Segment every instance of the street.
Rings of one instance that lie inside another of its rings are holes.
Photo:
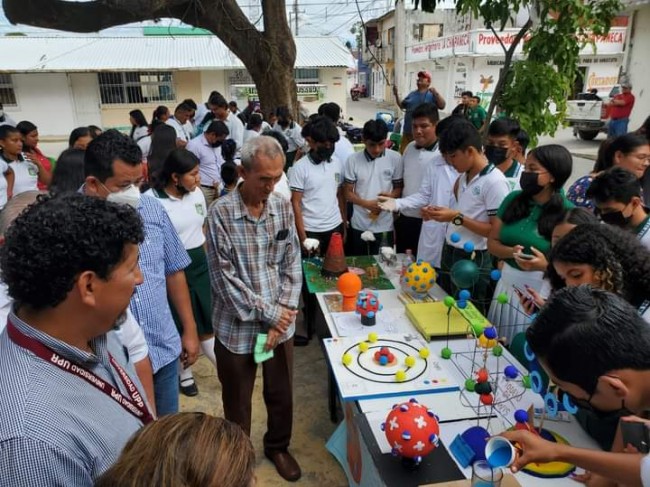
[[[565,146],[572,153],[574,166],[572,174],[564,188],[567,189],[575,180],[591,172],[600,143],[605,139],[605,134],[600,134],[595,140],[589,141],[582,140],[573,136],[572,128],[569,127],[565,128],[560,128],[554,136],[541,136],[537,145],[558,144]],[[363,98],[356,102],[348,98],[347,101],[347,107],[344,107],[345,119],[357,126],[362,127],[365,122],[370,119],[374,119],[377,111],[388,111],[393,112],[393,108],[387,108],[388,104],[375,102],[367,98]]]

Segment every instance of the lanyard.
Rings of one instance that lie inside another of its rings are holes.
[[[80,365],[64,358],[37,340],[21,333],[12,322],[8,320],[7,327],[8,336],[17,345],[30,351],[40,358],[53,365],[84,380],[116,402],[125,410],[146,424],[153,421],[153,417],[140,393],[131,379],[109,352],[110,363],[117,372],[121,380],[129,392],[130,398],[126,397],[118,390],[97,375]]]

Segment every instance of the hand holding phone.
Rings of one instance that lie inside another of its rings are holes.
[[[647,423],[643,422],[631,421],[623,419],[619,422],[624,446],[632,445],[639,453],[646,454],[650,452],[650,432]]]
[[[517,253],[513,253],[513,257],[518,258],[524,260],[532,260],[536,257],[535,256],[530,254],[526,254],[522,252],[515,252]]]

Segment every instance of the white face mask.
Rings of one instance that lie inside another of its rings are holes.
[[[110,192],[107,197],[107,201],[120,204],[125,204],[137,209],[140,201],[141,194],[138,187],[134,185],[130,185],[129,187],[123,190],[115,192]]]

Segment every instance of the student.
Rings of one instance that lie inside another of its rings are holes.
[[[343,165],[344,169],[350,156],[355,153],[354,147],[344,132],[339,125],[339,123],[341,116],[341,108],[337,103],[332,102],[328,103],[325,103],[319,106],[318,115],[326,116],[335,124],[339,133],[339,140],[336,142],[334,155],[340,160]]]
[[[219,197],[224,196],[231,192],[237,187],[237,183],[239,178],[237,166],[234,162],[226,162],[221,165],[220,172],[221,177],[223,184],[223,188],[221,191]]]
[[[219,94],[209,99],[208,104],[216,120],[223,122],[227,127],[229,131],[228,139],[234,140],[236,144],[237,154],[239,156],[243,145],[244,129],[244,125],[238,117],[230,111],[228,103],[222,95]]]
[[[84,126],[82,127],[78,127],[73,130],[72,131],[69,137],[69,148],[85,150],[90,142],[94,139],[93,138],[88,127]]]
[[[518,146],[517,139],[521,130],[519,124],[516,120],[508,118],[493,120],[488,128],[487,143],[484,148],[485,154],[489,163],[494,165],[503,172],[509,183],[511,191],[519,189],[519,180],[523,171],[523,165],[519,163],[516,159],[518,152]]]
[[[320,244],[319,249],[322,256],[326,254],[332,233],[345,234],[345,205],[342,188],[343,182],[343,168],[341,163],[334,155],[334,146],[340,135],[334,125],[327,117],[317,116],[303,127],[302,134],[310,148],[308,154],[296,162],[289,173],[289,181],[292,194],[292,201],[298,236],[303,245],[306,238],[318,239]]]
[[[510,306],[505,306],[492,299],[487,319],[496,326],[501,337],[505,337],[509,340],[527,324],[528,320],[518,305],[517,294],[520,288],[526,286],[544,294],[548,293],[547,285],[543,278],[546,264],[545,254],[550,250],[553,229],[560,215],[573,206],[564,196],[562,189],[572,171],[572,156],[565,147],[557,145],[548,145],[538,147],[529,153],[524,170],[521,176],[521,190],[514,191],[507,195],[499,208],[488,238],[488,250],[495,257],[504,261],[499,281],[493,296],[504,294],[509,296]]]
[[[153,112],[151,125],[152,131],[157,125],[166,123],[170,116],[170,112],[168,107],[160,105]]]
[[[520,129],[518,133],[516,138],[517,142],[515,146],[515,153],[513,159],[523,165],[526,159],[526,152],[528,147],[530,143],[530,138],[528,134],[524,129]]]
[[[85,151],[78,149],[67,149],[60,154],[58,159],[52,176],[52,180],[49,189],[52,194],[59,193],[77,192],[84,182],[85,177],[84,172],[84,157]]]
[[[180,103],[176,108],[174,112],[174,116],[169,118],[165,123],[173,128],[176,133],[176,147],[180,148],[184,148],[191,139],[192,130],[188,130],[186,124],[189,120],[192,111],[191,107],[184,103]]]
[[[199,159],[190,151],[183,149],[174,149],[167,158],[159,175],[152,188],[144,194],[157,198],[165,209],[191,261],[190,265],[184,269],[198,335],[202,352],[216,368],[216,360],[214,354],[214,338],[211,319],[212,307],[207,260],[204,247],[205,242],[204,227],[207,215],[206,200],[200,188]],[[199,393],[190,367],[185,367],[180,374],[180,391],[187,396],[195,396]],[[180,319],[172,303],[169,304],[178,331],[181,335],[183,331]]]
[[[246,126],[246,130],[244,133],[243,142],[244,144],[249,140],[255,137],[259,136],[261,131],[263,122],[261,114],[252,113],[249,118],[248,122]]]
[[[453,282],[450,275],[452,265],[461,260],[472,259],[477,266],[479,275],[474,279],[473,289],[469,289],[472,296],[472,300],[480,310],[487,310],[489,281],[492,268],[492,258],[487,249],[487,238],[497,217],[497,212],[503,200],[509,192],[509,186],[504,174],[489,163],[483,153],[480,133],[471,123],[462,121],[454,124],[440,136],[440,151],[449,163],[461,174],[453,188],[453,208],[436,207],[429,212],[432,219],[448,223],[445,245],[443,249],[441,265],[441,286],[452,295],[457,295],[460,289]],[[466,244],[473,247],[471,253],[465,250]]]
[[[153,183],[162,169],[164,162],[171,151],[177,147],[177,133],[174,128],[167,124],[159,124],[153,131],[151,138],[151,142],[150,153],[147,158],[147,168],[149,181]]]
[[[302,149],[305,145],[305,139],[303,138],[301,126],[294,122],[293,117],[288,107],[279,107],[276,112],[277,121],[273,125],[273,130],[280,132],[285,138],[288,144],[288,149],[285,154],[286,160],[285,171],[292,167],[297,155],[297,151]]]
[[[640,413],[650,407],[650,354],[650,328],[633,307],[618,296],[589,286],[569,287],[554,294],[527,331],[527,340],[530,348],[535,354],[553,382],[569,395],[575,404],[594,410],[609,413],[624,410]],[[504,432],[503,437],[519,445],[521,451],[511,468],[514,473],[530,463],[544,463],[552,461],[567,462],[616,483],[633,486],[650,486],[650,458],[638,453],[613,453],[579,448],[547,441],[535,434],[526,431]],[[634,417],[623,421],[638,421]]]
[[[463,119],[455,116],[447,117],[438,123],[438,111],[432,104],[423,104],[414,111],[412,125],[415,144],[407,148],[403,160],[409,160],[416,155],[424,165],[425,171],[418,191],[408,196],[393,200],[380,196],[379,206],[384,210],[397,212],[420,211],[420,215],[424,216],[415,251],[418,259],[430,262],[433,267],[440,269],[442,250],[445,240],[446,224],[430,219],[428,214],[435,207],[448,207],[452,205],[452,190],[459,173],[447,163],[438,149],[438,136],[452,124]],[[413,242],[412,236],[398,230],[397,239]],[[402,214],[396,221],[396,226],[405,218]],[[401,246],[413,245],[406,243]],[[410,169],[414,166],[409,164]]]
[[[221,183],[220,172],[220,168],[224,161],[222,153],[223,145],[229,133],[227,126],[222,121],[212,121],[205,131],[190,141],[185,148],[191,152],[199,159],[199,171],[201,179],[201,183],[200,187],[205,197],[208,208],[219,195],[219,190]]]
[[[34,191],[38,190],[38,180],[45,184],[50,183],[50,176],[37,158],[33,160],[26,157],[22,151],[23,144],[20,132],[17,128],[9,125],[2,125],[0,128],[0,161],[8,165],[12,172],[12,175],[7,174],[6,169],[4,174],[7,179],[7,195],[14,196],[27,191]]]
[[[363,152],[355,153],[349,157],[345,167],[345,192],[346,200],[354,205],[349,236],[353,255],[377,255],[381,245],[393,247],[393,217],[391,213],[383,212],[377,203],[380,194],[395,198],[400,196],[403,183],[403,165],[399,154],[394,151],[387,151],[385,147],[388,131],[387,125],[381,120],[370,120],[364,124],[362,135],[365,148]],[[374,242],[366,242],[360,236],[367,231],[374,233]]]
[[[217,418],[201,412],[187,412],[166,416],[139,430],[126,444],[116,463],[97,480],[94,487],[140,487],[144,486],[169,487],[192,486],[211,487],[253,487],[255,483],[255,455],[250,439],[240,427],[222,418]]]
[[[37,127],[31,121],[21,121],[15,127],[20,131],[23,144],[23,152],[31,161],[37,161],[39,166],[43,168],[42,177],[37,184],[40,191],[45,191],[51,183],[52,173],[52,163],[41,151],[38,147],[39,139],[39,135]]]
[[[473,96],[473,93],[470,91],[463,91],[461,94],[461,102],[452,110],[452,115],[459,116],[466,118],[468,118],[468,114],[470,106],[470,100]]]
[[[130,137],[136,142],[138,142],[149,135],[149,126],[142,111],[138,109],[129,112],[129,119],[131,126]]]
[[[485,123],[487,116],[485,109],[481,105],[481,98],[478,96],[472,96],[470,100],[470,109],[468,115],[468,119],[476,129],[480,131],[483,127]]]
[[[15,126],[16,124],[15,122],[5,111],[2,103],[0,103],[0,126],[2,125],[6,125]]]
[[[632,231],[646,248],[650,248],[650,217],[648,210],[644,207],[641,195],[641,184],[635,174],[619,167],[614,167],[597,176],[592,182],[585,196],[595,203],[597,216],[605,223]]]

